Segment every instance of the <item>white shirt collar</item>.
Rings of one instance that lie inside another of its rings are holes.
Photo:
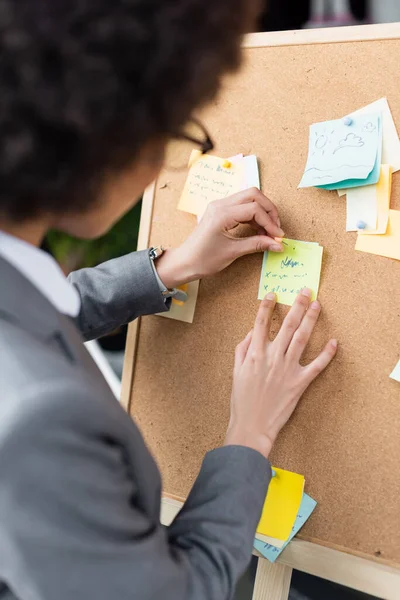
[[[38,248],[13,236],[0,231],[0,255],[22,273],[54,306],[60,312],[70,316],[75,317],[79,314],[81,303],[79,294],[76,288],[70,284],[56,261],[50,255]]]

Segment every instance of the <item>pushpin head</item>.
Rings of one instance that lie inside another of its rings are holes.
[[[361,229],[362,230],[366,228],[366,224],[365,222],[360,220],[360,221],[357,222],[357,229]]]
[[[271,469],[272,473],[272,477],[276,477],[276,471],[273,469]]]
[[[353,121],[352,121],[351,117],[346,116],[345,118],[344,116],[343,123],[344,125],[349,126],[351,125]]]
[[[222,167],[227,169],[231,168],[232,164],[230,161],[226,160],[224,160],[223,164],[222,162]]]

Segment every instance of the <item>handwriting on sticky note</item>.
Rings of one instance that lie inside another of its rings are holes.
[[[307,162],[299,187],[318,186],[340,182],[351,179],[365,180],[374,168],[382,141],[380,126],[380,118],[379,113],[365,115],[360,115],[354,118],[350,126],[346,126],[342,119],[317,123],[310,126],[308,155]]]
[[[300,507],[294,524],[292,528],[292,531],[287,541],[279,548],[271,544],[265,543],[257,539],[254,540],[254,547],[266,558],[273,563],[288,544],[299,531],[311,515],[317,504],[317,502],[304,492]]]
[[[209,155],[203,155],[197,156],[192,153],[193,159],[191,158],[189,162],[191,165],[185,185],[178,205],[178,209],[200,216],[203,214],[209,202],[226,197],[238,192],[243,188],[244,174],[243,160],[237,161],[227,161],[224,159]]]
[[[386,234],[382,235],[358,235],[355,248],[356,250],[395,259],[400,260],[400,211],[394,210],[389,210],[389,217]]]
[[[312,300],[316,299],[318,292],[322,259],[323,248],[317,244],[298,241],[284,238],[282,244],[285,250],[281,253],[266,252],[264,255],[260,280],[258,299],[263,299],[268,292],[275,292],[278,303],[292,305],[298,293],[305,287],[312,289]]]
[[[274,467],[276,474],[271,480],[269,486],[262,513],[257,529],[257,533],[279,540],[286,541],[290,535],[302,500],[304,487],[304,477],[296,473],[280,469]]]

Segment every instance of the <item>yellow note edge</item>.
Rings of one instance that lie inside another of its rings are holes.
[[[198,216],[202,216],[210,202],[216,200],[227,197],[242,190],[244,178],[244,170],[243,161],[236,162],[210,155],[203,155],[197,151],[193,151],[189,160],[190,167],[186,182],[177,209],[194,214]]]
[[[316,243],[303,242],[285,238],[281,241],[285,251],[280,253],[266,252],[264,254],[259,287],[258,299],[263,299],[267,293],[272,292],[276,294],[278,303],[292,305],[298,293],[305,287],[310,288],[312,292],[311,299],[315,301],[318,293],[322,260],[323,248]]]
[[[356,250],[395,259],[400,260],[400,211],[394,210],[389,210],[389,219],[386,234],[384,235],[358,235],[355,248]]]
[[[285,541],[289,538],[300,506],[303,495],[305,481],[304,476],[288,471],[273,467],[277,475],[272,478],[270,482],[261,517],[257,529],[257,533],[280,540]]]
[[[381,165],[381,171],[380,178],[377,184],[368,186],[371,189],[375,189],[377,206],[377,228],[374,230],[360,230],[357,232],[361,235],[369,235],[386,234],[389,216],[390,201],[392,184],[392,167],[389,165]]]

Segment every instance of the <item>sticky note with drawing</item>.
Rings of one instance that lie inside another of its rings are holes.
[[[277,542],[280,546],[279,541],[284,543],[289,537],[296,519],[303,495],[304,485],[304,478],[302,475],[274,467],[276,475],[271,480],[269,486],[262,513],[257,529],[257,533]]]
[[[352,120],[351,125],[345,125],[343,119],[316,123],[310,126],[308,158],[304,173],[298,188],[317,186],[335,190],[339,187],[349,187],[376,183],[379,178],[382,143],[382,135],[379,113],[365,115],[359,115]]]
[[[203,155],[197,151],[193,151],[189,163],[190,167],[186,182],[178,205],[178,209],[200,216],[203,214],[208,205],[211,201],[227,197],[242,190],[244,178],[244,169],[243,160],[234,161],[230,162],[225,159],[210,155]]]
[[[323,248],[316,243],[309,243],[283,238],[282,243],[285,249],[282,253],[264,252],[259,288],[258,299],[263,299],[267,293],[272,292],[276,294],[278,303],[292,305],[299,291],[306,287],[312,289],[312,300],[317,298],[322,260]]]

